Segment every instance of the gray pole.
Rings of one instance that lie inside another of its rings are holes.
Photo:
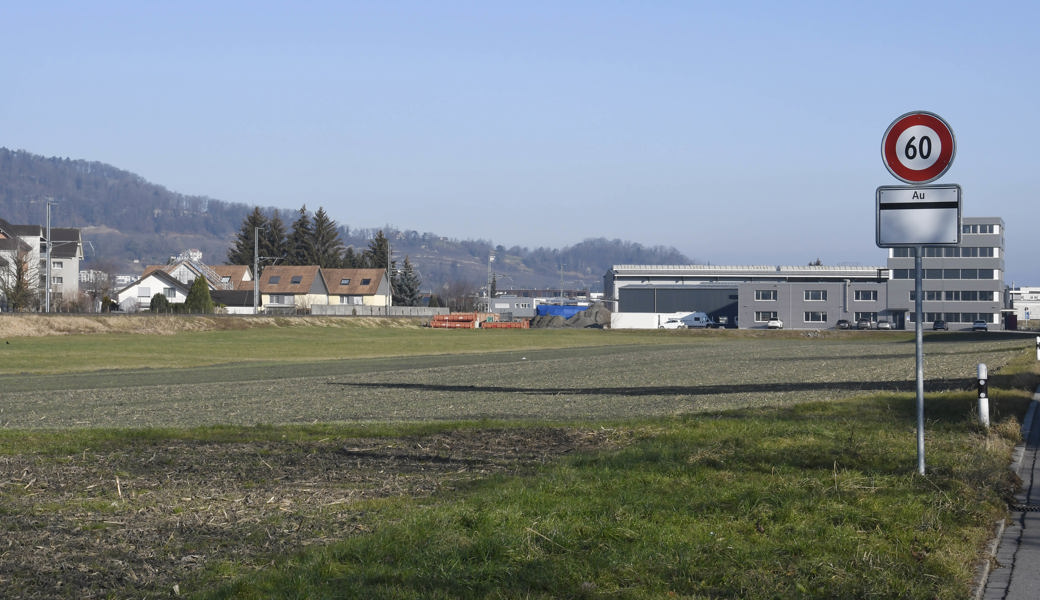
[[[253,300],[253,313],[254,315],[258,314],[259,303],[258,300],[258,280],[259,276],[258,269],[259,258],[258,251],[258,243],[259,227],[254,227],[254,252],[253,289],[254,293]]]
[[[915,304],[916,324],[916,388],[917,410],[917,441],[918,471],[920,475],[925,475],[924,417],[924,384],[923,351],[923,321],[922,308],[923,304],[922,277],[922,262],[923,246],[915,246]]]
[[[52,200],[46,201],[46,242],[45,275],[45,312],[50,314],[51,296],[51,249],[52,245],[51,234],[51,212]]]

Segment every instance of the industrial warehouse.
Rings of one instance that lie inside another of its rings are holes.
[[[772,321],[790,329],[825,329],[866,323],[869,328],[912,329],[915,315],[915,247],[889,248],[886,267],[840,266],[810,266],[615,265],[604,275],[604,297],[615,313],[655,313],[662,314],[703,311],[717,323],[746,329],[767,328]],[[1016,323],[1004,282],[1004,221],[994,217],[962,218],[961,241],[957,246],[924,246],[922,260],[923,296],[923,318],[925,327],[940,326],[955,329],[970,329],[980,320],[991,329],[1015,329]]]

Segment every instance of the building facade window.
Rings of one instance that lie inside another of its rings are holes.
[[[174,299],[176,296],[176,292],[175,288],[171,287],[165,287],[163,292],[165,297],[168,299]]]
[[[805,323],[822,323],[827,321],[827,313],[819,311],[805,311],[803,319]]]
[[[777,319],[777,311],[756,311],[754,317],[756,322],[767,322],[773,319]]]
[[[854,297],[855,301],[877,301],[877,290],[855,290]]]
[[[279,305],[289,305],[294,304],[294,295],[290,294],[270,294],[270,304]]]
[[[827,290],[804,290],[804,301],[827,301]]]
[[[773,289],[771,290],[755,290],[755,301],[777,301],[777,290]]]
[[[959,279],[978,280],[988,280],[997,278],[997,271],[993,269],[922,269],[922,279],[929,280],[955,280]],[[914,269],[892,269],[892,279],[914,279]]]
[[[870,322],[876,322],[878,319],[878,312],[855,312],[855,317],[856,321],[866,320]]]
[[[989,313],[967,312],[945,312],[943,313],[933,312],[922,313],[925,321],[945,320],[949,323],[971,323],[977,320],[982,320],[988,323],[994,323],[998,322],[994,314]],[[916,316],[913,312],[909,312],[907,317],[912,324],[916,322]]]

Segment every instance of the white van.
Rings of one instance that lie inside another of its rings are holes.
[[[681,318],[681,321],[685,324],[687,328],[701,328],[718,327],[705,312],[693,312]]]

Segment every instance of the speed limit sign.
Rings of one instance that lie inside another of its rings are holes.
[[[952,130],[942,118],[930,112],[916,111],[901,115],[889,126],[884,135],[882,145],[882,153],[884,164],[891,174],[901,181],[911,184],[923,184],[931,182],[942,176],[950,168],[955,152],[955,142]]]

